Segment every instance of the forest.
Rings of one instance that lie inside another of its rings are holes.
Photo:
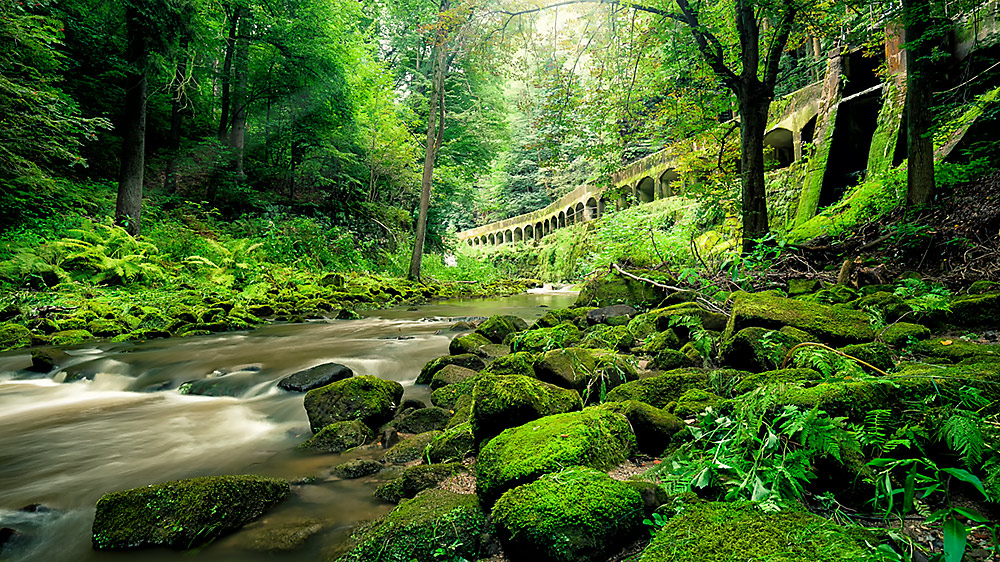
[[[996,0],[720,0],[4,0],[0,6],[0,421],[0,560],[108,560],[108,551],[215,560],[676,562],[749,560],[1000,561],[1000,6]]]

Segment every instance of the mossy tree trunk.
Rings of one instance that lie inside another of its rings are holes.
[[[126,24],[127,44],[126,57],[129,67],[125,80],[125,96],[121,122],[122,140],[119,180],[115,216],[116,223],[126,229],[131,235],[138,236],[141,231],[141,206],[143,187],[147,94],[147,67],[148,51],[141,11],[131,2],[126,5]]]
[[[911,207],[930,204],[935,191],[933,138],[931,132],[933,122],[931,114],[930,53],[932,46],[929,34],[931,7],[928,0],[902,0],[905,23],[905,58],[907,70],[907,88],[905,106],[907,125],[906,135],[907,143],[907,206]]]

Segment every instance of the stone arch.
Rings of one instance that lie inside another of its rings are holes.
[[[485,234],[480,237],[480,244],[478,245],[485,246],[486,246],[488,242],[488,238]]]
[[[582,222],[589,219],[584,212],[584,205],[582,202],[578,202],[574,207],[574,214],[576,222]]]
[[[529,224],[524,227],[524,236],[526,240],[530,240],[534,239],[534,226],[531,224]]]
[[[544,224],[544,235],[550,235],[554,229],[553,227],[555,224],[555,217],[550,218],[552,219],[547,219]]]
[[[516,227],[513,232],[513,242],[522,242],[524,239],[523,231],[521,227]]]
[[[509,243],[513,242],[513,232],[510,230],[506,230],[503,235],[504,239],[503,242],[505,243]]]
[[[571,206],[565,210],[566,222],[566,226],[570,226],[576,223],[576,218],[573,207]]]
[[[597,211],[598,217],[604,216],[607,210],[608,201],[603,197],[599,199],[597,206]]]
[[[496,241],[495,234],[491,232],[488,236],[488,241],[490,246],[496,245]]]
[[[547,233],[546,228],[540,220],[535,226],[535,233],[536,239],[540,239]]]
[[[596,219],[600,217],[599,210],[599,203],[593,196],[586,201],[584,215],[586,217],[585,220],[592,220]]]
[[[565,211],[560,211],[557,220],[557,228],[564,228],[567,226],[566,215]]]
[[[668,197],[680,194],[679,184],[680,176],[678,172],[675,169],[671,168],[665,171],[659,176],[658,181],[657,199]]]
[[[467,239],[466,242],[469,247],[473,247],[474,246],[474,242],[473,239],[469,238],[471,239]]]
[[[655,194],[656,188],[654,180],[650,177],[646,176],[639,181],[635,188],[635,194],[636,200],[640,203],[645,203],[652,202],[655,198]]]
[[[764,137],[763,144],[767,147],[771,147],[773,152],[769,159],[771,165],[778,168],[782,168],[790,166],[794,160],[794,152],[793,135],[792,131],[779,127],[768,132]]]

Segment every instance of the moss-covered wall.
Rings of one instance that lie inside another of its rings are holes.
[[[883,91],[882,104],[878,117],[877,128],[870,147],[868,160],[867,171],[868,176],[888,172],[892,167],[902,120],[905,100],[905,76],[898,76],[889,82]]]
[[[845,58],[841,55],[829,57],[822,98],[818,115],[813,144],[807,152],[808,166],[795,218],[794,225],[801,225],[814,216],[818,209],[837,116]]]

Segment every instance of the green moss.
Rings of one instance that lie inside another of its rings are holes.
[[[859,292],[847,286],[839,285],[833,285],[809,295],[803,296],[796,299],[806,302],[812,302],[824,304],[844,304],[858,299]]]
[[[879,338],[888,344],[900,349],[910,343],[929,338],[931,331],[923,325],[903,322],[897,322],[886,327],[879,332]]]
[[[535,366],[535,373],[539,379],[561,387],[575,389],[584,399],[585,404],[602,400],[608,391],[628,381],[636,380],[637,374],[630,358],[603,350],[595,350],[571,347],[571,348],[553,350],[545,353]]]
[[[977,295],[1000,291],[1000,283],[986,280],[980,280],[972,283],[966,292],[971,295]]]
[[[0,325],[0,351],[4,351],[27,346],[31,344],[32,335],[30,330],[20,324],[8,323]]]
[[[384,427],[391,427],[402,433],[415,434],[445,429],[452,417],[452,411],[437,407],[424,407],[426,408],[406,409],[400,413]]]
[[[870,342],[872,343],[850,345],[839,348],[838,350],[844,353],[867,363],[886,372],[895,365],[895,357],[892,351],[886,344],[879,342]]]
[[[606,402],[598,407],[624,415],[629,422],[635,434],[638,448],[641,452],[653,456],[658,456],[670,445],[677,433],[685,428],[685,424],[675,415],[645,403],[633,400],[618,402]]]
[[[650,367],[663,370],[672,370],[687,367],[696,367],[699,363],[684,353],[670,349],[665,349],[657,353],[650,364]]]
[[[643,345],[639,347],[638,351],[652,355],[654,355],[665,350],[671,349],[676,350],[682,346],[679,338],[674,330],[668,328],[667,330],[656,332],[652,332],[652,335],[647,337]]]
[[[602,307],[618,304],[627,304],[639,309],[647,309],[662,301],[667,295],[666,291],[645,282],[623,277],[610,273],[603,276],[590,279],[581,290],[575,306]],[[638,276],[660,281],[673,282],[674,280],[658,271],[642,271],[636,272]]]
[[[634,434],[625,417],[607,410],[592,408],[583,411],[553,415],[533,421],[519,427],[508,429],[487,443],[480,452],[477,463],[477,492],[485,502],[491,503],[508,489],[532,481],[545,474],[558,471],[567,466],[580,465],[602,470],[612,469],[634,453],[636,447]]]
[[[678,319],[685,317],[693,317],[698,319],[705,330],[720,331],[724,329],[728,321],[728,317],[724,314],[714,312],[707,310],[699,303],[687,302],[656,309],[647,313],[654,318],[657,331],[664,331],[673,328],[682,338],[687,337],[686,328],[680,325],[674,325]]]
[[[433,439],[428,445],[423,456],[432,463],[440,463],[455,462],[463,460],[475,451],[475,439],[472,432],[471,423],[465,422],[450,428]]]
[[[706,390],[710,387],[708,374],[699,370],[683,369],[677,369],[657,376],[626,383],[612,390],[607,396],[606,401],[618,401],[635,400],[646,403],[658,408],[662,408],[671,402],[675,402],[685,391],[692,389],[701,389]]]
[[[798,562],[805,560],[828,562],[878,560],[877,555],[871,545],[881,542],[871,531],[857,527],[841,527],[828,520],[806,512],[790,511],[767,513],[748,501],[725,503],[704,503],[685,506],[684,511],[661,527],[643,553],[640,562],[731,562],[738,561]]]
[[[484,550],[480,538],[488,529],[486,516],[481,509],[475,494],[457,494],[443,490],[431,489],[418,494],[414,499],[403,502],[385,517],[371,524],[355,536],[357,545],[337,561],[342,562],[397,562],[428,561],[436,559],[436,550],[443,549],[451,555],[476,560]]]
[[[516,316],[508,315],[494,315],[482,323],[477,329],[475,333],[482,335],[492,343],[497,344],[503,343],[508,336],[521,331],[527,330],[527,323],[522,319]]]
[[[625,352],[629,350],[634,343],[635,339],[626,326],[614,326],[601,324],[593,327],[586,332],[582,341],[581,347],[588,348],[593,348],[606,349]]]
[[[410,436],[403,439],[384,453],[383,458],[386,462],[400,464],[414,461],[423,458],[424,451],[431,442],[443,432],[437,431],[429,431],[419,434]]]
[[[486,365],[479,356],[472,354],[461,354],[440,357],[432,360],[423,367],[415,382],[417,384],[429,384],[435,374],[447,365],[455,365],[476,371],[483,369]]]
[[[460,472],[467,472],[468,469],[458,462],[443,464],[419,465],[407,468],[399,477],[377,488],[373,495],[380,500],[396,503],[405,498],[412,498],[422,491],[436,486],[446,479]]]
[[[469,421],[471,415],[471,411],[473,400],[471,395],[463,395],[457,400],[453,409],[453,414],[445,429],[449,429],[455,426]]]
[[[499,376],[517,375],[531,377],[535,376],[534,369],[534,365],[538,358],[537,354],[529,352],[518,352],[500,357],[493,361],[487,368],[483,370],[483,374],[487,374]]]
[[[812,293],[816,291],[820,288],[820,281],[815,279],[790,279],[788,282],[788,296],[795,296]]]
[[[329,453],[339,453],[355,447],[369,443],[375,439],[375,435],[369,427],[357,420],[352,420],[333,423],[323,428],[304,443],[300,444],[297,448],[314,452]]]
[[[710,407],[717,407],[721,398],[717,395],[701,389],[689,389],[682,394],[677,400],[672,413],[680,418],[687,418],[698,415]]]
[[[380,379],[369,375],[348,378],[307,392],[304,399],[304,405],[310,421],[311,428],[315,432],[328,425],[338,421],[359,420],[374,429],[391,419],[396,405],[402,397],[403,389],[399,383]]]
[[[486,357],[485,348],[492,342],[484,336],[478,333],[473,333],[456,337],[451,340],[449,347],[449,353],[452,355],[460,355],[473,354],[482,357]]]
[[[176,548],[190,548],[210,541],[219,536],[231,532],[257,517],[288,496],[290,489],[287,481],[250,475],[205,477],[176,481],[106,494],[97,502],[92,538],[94,548],[100,550],[117,550],[161,545]]]
[[[481,374],[469,378],[459,383],[448,385],[433,391],[431,394],[431,401],[434,405],[445,409],[454,410],[459,399],[464,396],[472,396],[476,384],[482,376]]]
[[[52,334],[51,339],[52,345],[63,346],[73,345],[94,339],[94,335],[85,330],[65,330]]]
[[[367,459],[357,459],[332,467],[331,474],[340,478],[347,479],[354,479],[378,473],[385,465],[378,461]]]
[[[869,323],[868,315],[864,312],[837,306],[830,306],[785,298],[770,292],[761,293],[740,293],[735,297],[733,311],[726,329],[726,341],[738,331],[748,327],[755,326],[777,330],[785,326],[792,326],[819,337],[826,343],[837,345],[868,342],[874,340],[874,333]]]
[[[481,377],[474,390],[471,416],[470,420],[477,443],[482,443],[499,434],[502,430],[520,425],[544,416],[582,409],[581,397],[577,391],[566,389],[531,378],[517,375],[503,376],[504,377],[487,375]]]
[[[430,388],[433,390],[452,384],[456,384],[464,381],[477,375],[476,371],[456,365],[447,365],[436,372],[430,382]]]
[[[944,362],[957,363],[964,360],[989,361],[995,361],[1000,362],[1000,346],[993,344],[981,344],[957,338],[946,338],[938,337],[919,342],[912,346],[911,350],[914,354],[928,359],[935,362]]]
[[[585,328],[587,324],[586,316],[588,312],[596,309],[596,307],[579,307],[573,308],[549,311],[530,326],[530,329],[553,327],[566,322],[572,323],[581,329]]]
[[[957,326],[968,328],[991,328],[996,326],[997,319],[1000,315],[1000,293],[986,293],[988,294],[968,295],[956,298],[949,303],[950,311],[947,315],[947,321]]]
[[[494,505],[491,519],[507,556],[513,560],[543,560],[557,562],[578,562],[604,560],[609,552],[616,550],[635,536],[642,526],[643,508],[642,496],[637,490],[602,473],[589,468],[574,467],[544,476],[533,482],[508,491]]]
[[[797,368],[789,368],[762,372],[760,373],[746,373],[735,386],[733,390],[734,394],[743,394],[762,386],[786,383],[797,383],[801,381],[809,381],[818,380],[822,378],[821,374],[813,369]]]
[[[513,351],[543,352],[572,346],[580,342],[580,331],[572,324],[564,323],[551,328],[542,328],[526,331],[518,334],[511,339],[511,347]]]
[[[910,307],[905,303],[903,299],[891,292],[880,291],[863,297],[854,302],[853,306],[860,310],[873,309],[879,311],[887,321],[892,322],[896,321],[901,317],[911,311]]]

